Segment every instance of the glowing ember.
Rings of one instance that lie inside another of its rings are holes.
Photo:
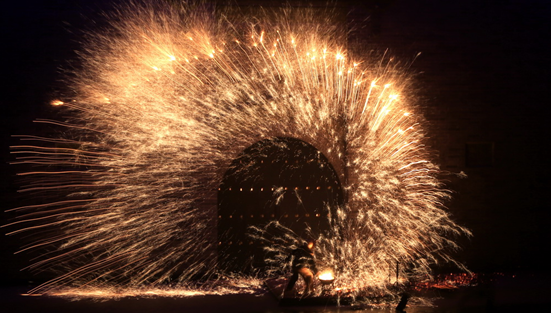
[[[38,239],[21,250],[49,251],[28,268],[35,270],[49,269],[59,276],[30,292],[42,293],[59,286],[161,286],[166,283],[183,284],[196,277],[210,278],[218,272],[216,261],[216,191],[231,162],[249,146],[266,138],[291,137],[311,144],[324,154],[337,172],[347,200],[346,204],[328,211],[332,229],[317,240],[318,265],[334,269],[341,285],[352,290],[385,290],[390,283],[389,276],[430,275],[430,266],[438,262],[455,262],[447,252],[457,246],[448,236],[470,234],[450,219],[442,204],[450,196],[437,177],[440,173],[438,166],[432,163],[423,128],[423,120],[412,103],[407,78],[391,60],[352,60],[338,44],[338,32],[325,31],[330,24],[313,11],[280,12],[278,20],[251,17],[238,25],[250,25],[245,30],[204,11],[183,7],[180,12],[168,5],[133,5],[112,18],[110,31],[90,35],[82,52],[82,70],[76,73],[69,88],[78,95],[59,108],[74,118],[65,122],[41,121],[63,127],[63,138],[21,137],[29,143],[14,148],[18,163],[41,167],[20,175],[31,178],[21,191],[40,200],[50,197],[53,201],[12,209],[20,213],[20,219],[10,224],[19,227],[10,233],[39,234]],[[280,196],[276,185],[274,199]]]
[[[64,104],[64,102],[60,100],[53,100],[49,103],[53,106],[60,106]]]
[[[318,275],[319,280],[323,283],[329,283],[333,282],[335,278],[334,277],[333,272],[329,270],[321,272],[319,276]]]

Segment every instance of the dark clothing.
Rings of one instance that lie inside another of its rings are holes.
[[[309,268],[313,273],[317,273],[313,251],[309,249],[307,245],[305,245],[296,249],[292,251],[291,256],[293,259],[292,264],[292,268],[293,272],[298,272],[302,268]]]
[[[289,258],[292,258],[292,270],[293,274],[290,278],[286,288],[286,292],[292,290],[297,281],[300,274],[303,278],[306,284],[305,289],[305,293],[312,292],[313,275],[317,272],[313,251],[306,245],[293,250]]]
[[[311,269],[303,268],[297,271],[293,271],[293,273],[288,282],[287,286],[285,290],[287,291],[291,291],[294,287],[299,278],[299,274],[303,277],[305,284],[305,292],[312,291],[313,281],[313,273],[309,270]]]

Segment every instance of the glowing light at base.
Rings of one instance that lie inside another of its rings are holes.
[[[451,220],[442,203],[450,196],[438,178],[440,172],[426,143],[422,117],[413,102],[408,76],[390,59],[352,60],[340,45],[338,32],[327,30],[330,22],[306,9],[296,12],[286,8],[272,17],[241,17],[234,25],[221,13],[183,7],[131,4],[111,17],[109,30],[88,35],[81,51],[82,65],[67,85],[76,95],[52,102],[69,117],[64,121],[39,120],[62,129],[61,137],[20,136],[24,143],[12,148],[18,163],[33,167],[19,175],[30,180],[20,191],[45,202],[15,208],[20,217],[8,226],[11,234],[34,235],[38,238],[21,249],[45,252],[28,269],[54,271],[58,277],[30,291],[37,294],[69,286],[84,290],[92,286],[155,287],[165,284],[183,284],[198,277],[206,279],[220,277],[216,262],[216,190],[232,161],[245,149],[260,140],[276,137],[298,138],[316,147],[332,164],[346,193],[346,202],[329,217],[333,229],[318,240],[319,265],[334,269],[338,287],[360,290],[387,290],[390,275],[400,263],[399,276],[430,275],[431,264],[456,261],[448,254],[457,247],[452,238],[470,233]]]
[[[322,271],[318,276],[318,278],[322,283],[327,282],[333,282],[335,278],[333,272],[334,271],[328,270],[324,270],[326,271]]]

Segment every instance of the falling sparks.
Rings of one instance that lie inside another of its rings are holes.
[[[455,262],[448,252],[457,246],[448,236],[470,234],[451,220],[442,203],[450,196],[437,178],[440,169],[430,161],[420,116],[408,97],[408,80],[398,68],[364,60],[352,60],[329,33],[317,33],[311,14],[303,16],[304,23],[293,23],[284,13],[275,21],[256,19],[253,27],[242,29],[202,12],[161,6],[132,4],[111,21],[111,30],[106,34],[91,35],[82,52],[83,70],[76,73],[70,87],[77,92],[76,100],[64,103],[56,99],[50,104],[63,107],[73,118],[70,122],[40,121],[67,129],[61,138],[22,137],[28,144],[13,147],[19,163],[43,168],[20,174],[34,179],[23,190],[36,197],[53,196],[55,201],[15,208],[20,218],[8,227],[19,227],[13,233],[41,233],[41,237],[21,250],[50,248],[30,269],[49,269],[58,274],[57,278],[37,287],[30,293],[42,293],[60,286],[159,286],[168,282],[184,283],[198,276],[208,278],[217,273],[216,256],[216,191],[231,163],[244,149],[265,138],[290,137],[307,142],[323,152],[334,168],[346,193],[346,202],[329,217],[333,230],[319,238],[319,263],[335,270],[336,286],[358,290],[363,288],[384,289],[396,264],[401,264],[400,275],[406,277],[406,271],[426,275],[433,264],[444,261]]]

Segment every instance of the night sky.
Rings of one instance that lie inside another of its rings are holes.
[[[414,78],[418,105],[424,110],[432,145],[439,153],[437,162],[444,170],[454,173],[465,172],[467,179],[448,178],[448,187],[456,192],[448,206],[456,221],[472,230],[475,237],[460,241],[464,248],[458,255],[473,271],[539,272],[549,270],[544,256],[549,245],[550,191],[550,161],[548,111],[551,65],[551,21],[551,3],[545,0],[511,1],[459,1],[421,0],[414,1],[380,0],[354,4],[342,3],[352,10],[348,18],[359,26],[350,38],[365,45],[366,49],[388,50],[390,54],[409,62],[421,52],[409,69]],[[10,136],[21,134],[36,134],[35,118],[55,117],[55,111],[47,104],[63,89],[61,68],[67,68],[75,58],[81,31],[102,25],[100,12],[114,1],[53,0],[2,3],[0,23],[2,65],[0,107],[1,126],[0,192],[1,210],[18,207],[23,200],[18,193],[15,179],[16,167],[7,164],[14,159],[9,153],[9,146],[18,142]],[[1,237],[2,283],[19,285],[29,279],[28,274],[17,271],[27,263],[25,256],[13,256],[19,245],[19,237]],[[491,162],[467,163],[468,153],[477,143],[493,147]],[[1,224],[6,224],[13,215],[2,214]],[[237,2],[258,3],[254,1]]]

